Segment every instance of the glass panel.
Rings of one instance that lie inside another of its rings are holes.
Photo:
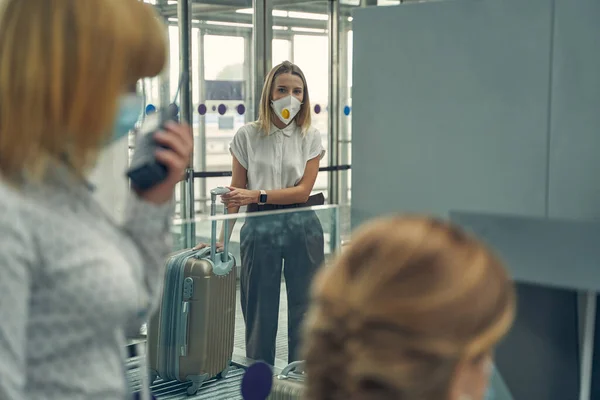
[[[192,20],[191,45],[191,76],[193,108],[194,154],[194,168],[195,172],[214,171],[231,171],[231,158],[228,148],[229,144],[237,130],[247,122],[252,114],[252,95],[250,75],[251,66],[252,10],[238,6],[216,6],[214,0],[194,1]],[[179,33],[177,25],[177,4],[163,1],[159,8],[169,23],[170,63],[161,80],[157,78],[143,81],[147,102],[147,112],[153,112],[162,105],[172,101],[177,89],[179,78]],[[204,213],[208,211],[207,205],[206,180],[197,179],[195,185],[195,213]],[[230,177],[220,177],[211,182],[216,186],[224,186],[230,183]],[[177,189],[176,194],[177,206],[175,215],[180,216],[180,201],[181,193]]]
[[[310,89],[311,102],[313,107],[313,126],[323,134],[324,140],[324,146],[327,142],[326,135],[328,127],[328,119],[329,113],[328,108],[329,84],[329,71],[328,38],[326,35],[315,35],[295,34],[293,40],[295,62],[303,71]],[[317,110],[320,106],[321,110]]]
[[[204,35],[199,51],[202,66],[199,71],[204,70],[204,76],[199,78],[199,98],[196,109],[198,117],[196,154],[194,166],[196,171],[231,171],[231,156],[229,152],[229,144],[238,130],[251,119],[252,112],[251,67],[252,15],[237,12],[243,10],[241,7],[229,7],[229,11],[204,14],[207,28],[198,35]],[[208,213],[207,183],[205,179],[196,180],[195,195],[198,204],[196,213]],[[227,186],[232,181],[230,177],[212,178],[211,186]],[[209,21],[213,14],[215,21]]]
[[[272,42],[272,65],[274,66],[286,61],[294,62],[293,58],[291,41],[287,39],[274,39]]]
[[[232,159],[229,150],[229,144],[238,130],[246,123],[250,92],[247,81],[250,71],[245,67],[250,65],[246,58],[245,48],[249,39],[241,36],[205,35],[204,40],[204,49],[205,69],[203,95],[206,100],[199,105],[204,107],[201,111],[206,113],[199,118],[199,129],[204,131],[206,139],[204,164],[200,153],[195,159],[195,171],[230,171]],[[199,212],[207,212],[206,199],[205,180],[199,180],[196,192],[196,198],[201,202]],[[226,186],[230,184],[230,177],[215,178],[211,185]],[[223,52],[224,47],[229,50]]]
[[[215,7],[213,2],[207,1],[206,12],[198,12],[197,17],[202,19],[198,35],[199,60],[198,95],[196,106],[197,113],[195,171],[231,171],[231,156],[229,152],[229,144],[239,128],[250,121],[252,113],[251,66],[252,15],[240,6]],[[207,180],[198,179],[195,187],[196,213],[208,213]],[[226,186],[230,184],[230,177],[211,178],[211,186]]]
[[[339,211],[337,206],[319,206],[311,208],[258,212],[223,216],[223,205],[217,207],[218,216],[198,218],[194,221],[197,238],[196,242],[209,244],[213,222],[218,226],[217,235],[221,231],[224,220],[234,224],[229,245],[229,252],[235,257],[240,285],[244,285],[248,294],[246,301],[249,313],[257,313],[265,320],[278,327],[276,337],[269,338],[268,328],[263,326],[257,335],[263,342],[263,347],[268,347],[275,342],[277,350],[275,364],[282,365],[288,362],[288,311],[292,317],[292,335],[299,333],[301,317],[307,305],[309,286],[314,273],[321,265],[324,258],[334,253],[340,244]],[[256,350],[246,353],[245,332],[245,325],[241,307],[242,299],[238,288],[236,304],[236,323],[235,346],[237,355],[269,361],[269,354]],[[176,250],[182,250],[181,234],[184,221],[178,221],[173,228],[173,236]],[[288,301],[300,304],[295,309],[288,309]],[[264,304],[271,305],[273,309],[267,309]],[[274,284],[276,289],[270,291]]]
[[[345,165],[352,165],[352,111],[352,64],[353,60],[352,56],[353,44],[352,18],[349,16],[352,9],[351,7],[341,8],[341,14],[339,26],[340,30],[339,34],[340,40],[340,60],[339,71],[341,84],[339,89],[340,93],[340,144],[339,148],[340,154],[340,164]],[[340,172],[340,204],[351,204],[351,170]]]
[[[146,116],[161,107],[163,99],[170,97],[169,92],[169,86],[162,86],[169,81],[168,77],[171,73],[170,65],[168,65],[162,76],[144,79],[139,82],[139,90],[144,97],[145,103],[142,117],[139,124],[141,124]],[[173,43],[173,32],[177,38],[177,28],[170,28],[166,25],[169,23],[165,18],[165,34],[169,39],[169,51],[173,53],[173,48],[177,46],[178,42]],[[135,136],[132,132],[129,137],[129,163],[131,160],[135,145]],[[144,2],[151,4],[155,6],[160,2],[156,0],[144,0]],[[174,59],[177,63],[173,68],[178,70],[178,58]],[[173,54],[167,62],[173,64]],[[160,14],[160,8],[157,9]],[[177,56],[179,50],[177,47]]]
[[[281,368],[285,367],[289,360],[288,336],[292,335],[292,347],[295,337],[300,333],[302,318],[308,303],[308,290],[313,276],[322,263],[339,245],[339,209],[335,206],[320,206],[312,208],[230,215],[222,215],[222,207],[217,206],[218,216],[199,218],[192,222],[177,221],[173,226],[174,254],[195,253],[181,248],[180,233],[187,224],[194,223],[197,234],[197,242],[209,243],[213,222],[220,230],[224,221],[235,222],[229,250],[236,262],[237,286],[235,304],[235,324],[233,365],[249,366],[254,360],[261,359]],[[236,398],[244,369],[234,367],[226,379],[204,385],[198,393],[199,397],[225,399]],[[242,305],[241,287],[246,288],[245,314],[259,314],[263,324],[262,331],[256,337],[260,338],[264,347],[276,347],[275,360],[269,360],[272,354],[263,355],[251,346],[246,346],[246,327]],[[158,378],[151,390],[157,398],[183,398],[188,386],[175,381],[166,382]],[[139,391],[147,370],[140,371],[139,358],[131,357],[127,364],[127,374],[131,389]],[[129,345],[144,344],[149,331],[144,326],[140,336],[130,341]],[[197,348],[193,341],[203,339],[196,336],[189,336],[188,349]],[[145,345],[129,348],[132,354],[144,351]],[[264,330],[276,330],[276,335],[270,337]],[[195,307],[193,301],[190,308],[192,313]],[[254,286],[248,286],[246,282],[252,282]],[[293,326],[288,332],[288,323]],[[216,291],[211,297],[218,296]],[[239,278],[243,270],[243,279]],[[289,308],[288,304],[296,305]]]
[[[328,45],[328,1],[298,1],[275,6],[273,12],[273,67],[286,59],[301,67],[306,77],[310,95],[312,115],[312,125],[321,132],[323,146],[327,149],[328,125],[329,66]],[[327,190],[328,180],[327,173],[319,173],[314,188],[314,192],[321,192],[327,196]],[[321,167],[328,165],[327,156],[321,162]],[[283,42],[287,43],[289,50],[286,55]]]

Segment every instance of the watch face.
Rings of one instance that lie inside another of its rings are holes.
[[[262,203],[266,203],[267,199],[267,195],[265,194],[261,194],[260,197],[259,201]]]

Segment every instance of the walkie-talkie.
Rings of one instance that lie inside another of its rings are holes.
[[[133,187],[137,189],[144,190],[149,189],[165,180],[168,175],[168,168],[156,160],[155,153],[160,146],[154,139],[155,132],[165,129],[166,124],[171,121],[175,122],[179,122],[178,114],[179,108],[175,103],[183,86],[187,86],[187,74],[182,74],[174,100],[168,107],[159,110],[152,114],[148,115],[137,133],[135,149],[130,166],[126,174],[131,181]]]

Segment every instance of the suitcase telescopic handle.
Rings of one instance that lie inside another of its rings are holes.
[[[229,253],[228,249],[229,245],[229,220],[225,219],[223,222],[224,239],[223,248],[223,253],[221,254],[221,258],[222,262],[226,262],[228,261]],[[228,215],[228,209],[226,205],[224,205],[224,215]]]
[[[215,217],[216,213],[216,201],[217,197],[230,192],[229,188],[222,187],[218,187],[210,190],[211,196],[211,216]],[[217,230],[217,222],[213,219],[211,226],[211,259],[215,264],[216,260],[216,252]],[[225,260],[227,260],[229,236],[228,233],[228,222],[226,219],[224,222],[224,248]],[[227,212],[227,208],[225,205],[225,215]]]

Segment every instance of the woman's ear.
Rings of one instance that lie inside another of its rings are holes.
[[[457,366],[451,387],[450,400],[484,400],[491,373],[493,369],[493,363],[491,354],[487,354],[471,359],[461,361]]]

